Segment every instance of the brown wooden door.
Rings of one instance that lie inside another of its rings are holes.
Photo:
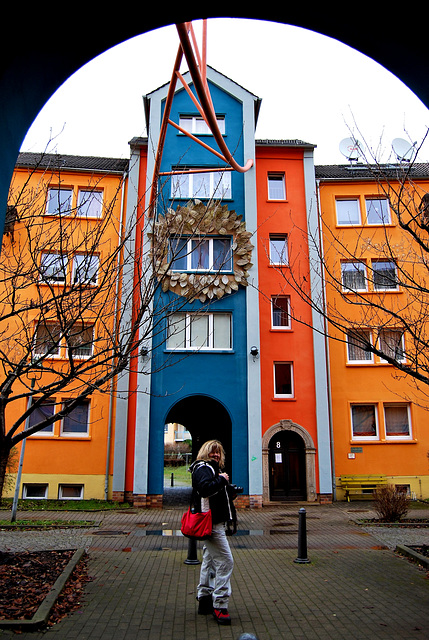
[[[301,437],[293,431],[283,431],[274,436],[270,442],[269,452],[270,468],[270,500],[306,500],[306,495],[305,450],[304,443]]]

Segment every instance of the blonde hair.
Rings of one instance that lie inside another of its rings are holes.
[[[218,452],[220,456],[219,466],[222,470],[225,464],[225,453],[224,449],[222,445],[219,441],[215,440],[210,440],[205,443],[200,449],[197,456],[198,460],[210,461],[209,454],[213,452]]]

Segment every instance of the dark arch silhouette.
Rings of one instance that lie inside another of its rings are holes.
[[[8,189],[20,146],[35,117],[56,89],[80,67],[108,49],[128,39],[157,28],[185,21],[220,17],[243,18],[272,21],[305,28],[339,40],[375,60],[403,81],[420,99],[425,105],[429,107],[429,86],[427,82],[428,59],[425,20],[421,10],[416,9],[406,33],[403,29],[404,15],[373,3],[370,8],[363,6],[352,9],[350,17],[344,20],[344,11],[338,10],[337,17],[322,6],[308,10],[307,6],[280,9],[231,7],[228,14],[205,7],[203,16],[201,6],[194,7],[192,3],[166,11],[164,6],[153,6],[150,11],[141,7],[123,12],[118,6],[106,14],[98,6],[86,5],[84,14],[76,11],[66,19],[57,12],[46,12],[41,5],[24,6],[17,3],[8,6],[3,22],[3,32],[0,44],[0,229],[3,229]],[[245,52],[235,52],[231,46],[232,55],[245,55]],[[156,59],[150,59],[146,64],[156,64]],[[320,73],[331,73],[329,69],[320,69]],[[356,78],[356,82],[364,82],[364,78]],[[143,72],[146,61],[142,61]]]
[[[232,428],[230,415],[223,405],[216,400],[208,396],[202,395],[193,395],[182,399],[175,404],[169,411],[166,418],[166,423],[174,422],[185,426],[190,432],[192,436],[192,457],[194,460],[200,448],[207,440],[216,439],[222,442],[226,455],[226,469],[231,471],[231,436]]]

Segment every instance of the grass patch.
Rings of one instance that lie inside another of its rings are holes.
[[[44,520],[23,519],[12,522],[9,520],[0,520],[0,529],[7,530],[39,529],[66,528],[91,527],[99,526],[97,522],[85,520],[68,521],[60,520]]]
[[[164,467],[164,483],[169,486],[171,481],[171,475],[173,472],[174,482],[175,483],[186,486],[191,486],[192,482],[192,478],[191,473],[188,472],[188,465],[182,465],[177,467],[167,466]]]
[[[23,511],[95,511],[118,510],[131,508],[130,503],[120,503],[111,501],[97,500],[93,499],[89,500],[26,500],[18,500],[18,510]],[[1,503],[1,510],[12,510],[12,499],[3,499]]]

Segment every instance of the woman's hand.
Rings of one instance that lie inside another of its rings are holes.
[[[219,476],[225,478],[228,483],[229,483],[229,475],[226,473],[220,473]]]

